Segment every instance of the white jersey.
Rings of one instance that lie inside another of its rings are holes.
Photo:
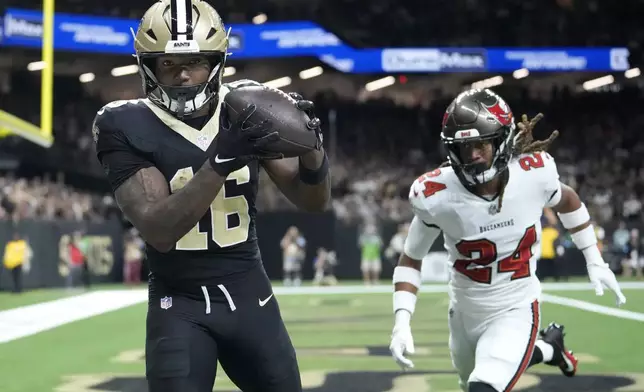
[[[489,201],[468,191],[459,180],[451,167],[437,169],[418,178],[411,187],[409,197],[416,216],[428,225],[437,227],[442,230],[449,263],[453,268],[449,284],[450,297],[453,303],[462,310],[474,313],[494,313],[530,303],[539,298],[541,293],[540,283],[535,275],[537,261],[540,256],[541,218],[544,207],[556,205],[561,197],[561,187],[554,159],[547,152],[514,157],[508,166],[509,179],[504,192],[501,211],[497,210],[498,200]]]

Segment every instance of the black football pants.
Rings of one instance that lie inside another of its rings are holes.
[[[190,298],[161,290],[157,287],[151,292],[148,306],[146,348],[146,370],[149,392],[212,392],[218,360],[230,379],[244,392],[301,392],[302,388],[295,351],[282,319],[277,301],[272,295],[272,289],[263,267],[259,266],[234,283],[234,290],[228,291],[224,286],[204,289],[209,301]]]

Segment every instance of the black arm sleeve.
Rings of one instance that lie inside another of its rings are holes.
[[[95,121],[93,130],[96,143],[97,156],[105,171],[113,192],[129,178],[141,169],[154,166],[155,165],[151,162],[133,147],[121,130],[115,129],[104,116],[97,116]]]

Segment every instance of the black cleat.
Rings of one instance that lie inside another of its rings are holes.
[[[552,360],[544,363],[553,366],[558,366],[566,377],[573,377],[577,370],[578,359],[573,354],[573,352],[566,349],[564,343],[564,326],[552,322],[546,328],[540,331],[541,340],[553,346],[554,352]]]

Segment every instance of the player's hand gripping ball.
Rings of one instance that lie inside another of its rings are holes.
[[[322,134],[320,128],[320,120],[313,114],[313,103],[304,99],[297,93],[286,94],[280,90],[264,86],[248,86],[236,89],[227,94],[224,99],[230,120],[234,122],[239,114],[250,104],[255,104],[257,109],[247,121],[253,125],[267,120],[271,125],[272,130],[278,132],[279,138],[263,147],[262,150],[272,153],[278,153],[286,157],[297,157],[316,149],[320,149],[322,145]]]

